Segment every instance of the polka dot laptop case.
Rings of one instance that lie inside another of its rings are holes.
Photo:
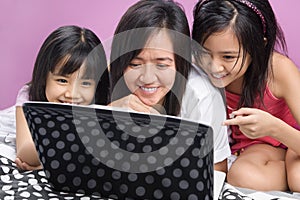
[[[27,102],[22,107],[47,178],[53,188],[62,191],[98,195],[105,198],[118,199],[187,199],[191,200],[202,199],[208,200],[213,199],[213,142],[212,129],[208,126],[174,117],[162,115],[153,115],[109,109],[102,107],[98,108],[51,103],[33,102]]]

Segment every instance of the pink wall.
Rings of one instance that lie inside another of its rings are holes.
[[[118,21],[127,8],[135,2],[136,0],[66,0],[63,1],[59,0],[43,1],[37,0],[0,0],[0,42],[1,46],[0,51],[1,68],[0,89],[0,109],[14,105],[17,92],[21,86],[30,80],[34,62],[37,53],[42,43],[49,33],[59,26],[70,24],[74,24],[92,29],[100,38],[104,42],[112,37],[115,28]],[[270,0],[279,21],[286,34],[290,57],[300,67],[300,57],[296,57],[297,49],[299,45],[297,34],[300,30],[299,17],[297,8],[300,6],[300,0],[294,0],[284,1],[280,0]],[[197,0],[178,0],[185,8],[188,18],[192,24],[192,9]]]

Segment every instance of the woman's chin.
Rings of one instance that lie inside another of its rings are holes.
[[[145,99],[141,99],[142,102],[146,105],[152,107],[158,104],[159,101],[157,100]]]

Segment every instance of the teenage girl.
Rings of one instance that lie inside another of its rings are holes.
[[[285,190],[300,191],[300,131],[295,128],[300,122],[300,94],[297,89],[300,85],[300,74],[298,69],[295,65],[286,55],[286,47],[284,35],[277,22],[271,6],[268,0],[199,0],[194,9],[194,20],[192,36],[207,52],[206,56],[198,56],[196,60],[201,62],[203,68],[207,73],[212,83],[217,87],[225,87],[227,104],[227,110],[229,118],[223,124],[231,126],[233,142],[231,148],[233,154],[237,155],[237,159],[232,165],[227,176],[228,182],[233,185],[258,190]]]

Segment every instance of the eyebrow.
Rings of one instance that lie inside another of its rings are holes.
[[[172,61],[174,60],[169,57],[157,57],[159,58],[152,59],[150,60],[161,61],[165,61],[174,62]],[[139,57],[135,57],[134,59],[141,60],[145,60],[143,58]]]
[[[239,54],[239,52],[233,51],[221,51],[217,53],[226,54]]]
[[[239,51],[219,51],[216,53],[223,54],[239,54]],[[205,53],[211,53],[212,51],[204,47],[203,48],[205,51]]]
[[[49,72],[54,76],[58,76],[69,77],[70,75],[69,74],[65,75],[57,73],[55,73]]]

